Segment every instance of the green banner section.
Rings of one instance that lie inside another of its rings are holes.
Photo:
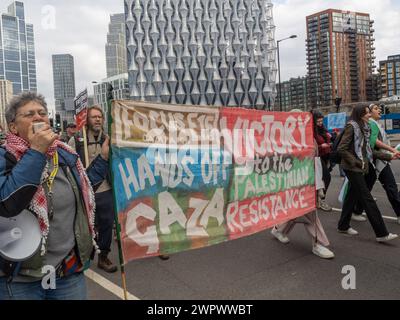
[[[290,170],[282,172],[278,172],[271,170],[264,174],[255,172],[255,171],[248,175],[234,175],[230,191],[230,197],[229,201],[239,201],[268,194],[272,194],[307,185],[314,185],[314,178],[315,174],[314,163],[312,159],[307,159],[301,160],[294,158]]]

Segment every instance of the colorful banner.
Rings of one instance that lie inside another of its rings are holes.
[[[121,238],[125,262],[138,258],[203,247],[253,234],[315,210],[315,190],[314,147],[311,117],[309,113],[278,113],[236,108],[164,105],[133,101],[113,101],[111,112],[111,131],[112,167],[115,202],[121,229]]]

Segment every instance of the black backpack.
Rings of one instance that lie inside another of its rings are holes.
[[[342,138],[344,131],[343,129],[342,131],[335,139],[332,146],[331,152],[329,156],[330,162],[333,164],[340,164],[341,160],[341,156],[339,155],[338,150],[337,150]]]

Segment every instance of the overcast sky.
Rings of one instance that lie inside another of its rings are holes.
[[[87,87],[92,91],[91,81],[98,81],[106,77],[105,54],[105,44],[110,14],[124,12],[123,0],[25,0],[26,21],[34,24],[36,57],[37,63],[38,91],[45,95],[50,105],[54,103],[53,95],[52,54],[68,53],[74,55],[75,65],[76,91],[80,91]],[[325,9],[332,8],[369,13],[375,22],[375,31],[377,64],[389,55],[400,53],[400,0],[273,0],[274,6],[274,18],[276,27],[276,40],[295,34],[299,37],[281,43],[281,71],[282,81],[294,77],[306,75],[305,42],[306,27],[305,22],[305,16]],[[11,0],[0,0],[0,12],[5,12],[7,7]]]

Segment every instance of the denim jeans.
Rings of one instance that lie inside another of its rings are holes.
[[[38,281],[26,283],[18,282],[12,282],[8,284],[6,277],[0,277],[0,300],[86,300],[86,285],[84,273],[76,273],[66,277],[56,279],[56,287],[54,290],[50,289],[43,289],[42,285],[42,281]]]

